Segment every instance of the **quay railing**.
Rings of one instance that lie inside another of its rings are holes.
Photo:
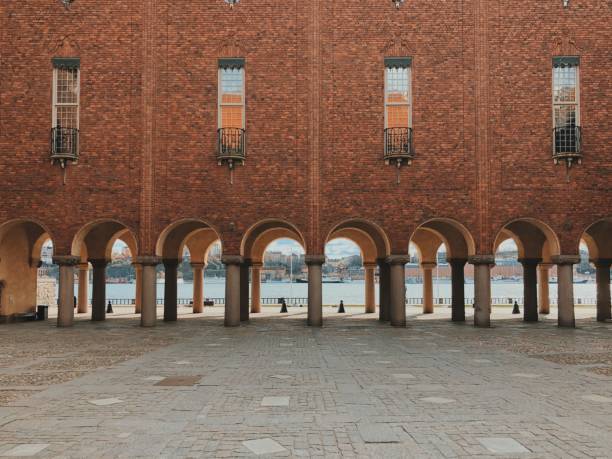
[[[308,298],[304,297],[262,297],[260,301],[262,305],[281,305],[283,298],[288,306],[306,306],[308,303]],[[522,297],[494,297],[490,299],[493,306],[512,305],[516,302],[519,305],[523,305],[524,301]],[[116,298],[106,300],[113,305],[128,306],[135,304],[135,298]],[[452,298],[448,297],[433,298],[434,305],[451,307],[452,303]],[[575,298],[574,305],[596,305],[596,298]],[[423,297],[408,297],[406,300],[406,306],[419,306],[423,304]],[[223,305],[226,300],[222,297],[216,297],[212,298],[205,298],[205,302],[213,302],[214,305]],[[187,306],[192,304],[192,298],[177,298],[177,304]],[[474,305],[474,297],[466,297],[464,300],[466,306]],[[552,296],[549,300],[550,305],[557,305],[557,298]],[[159,297],[156,301],[158,305],[163,305],[164,299]]]

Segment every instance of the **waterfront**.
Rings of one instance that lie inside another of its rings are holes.
[[[341,299],[346,304],[364,304],[365,286],[364,281],[351,281],[353,282],[323,284],[323,304],[337,304]],[[303,283],[275,282],[263,282],[261,286],[261,298],[278,298],[282,297],[301,298],[307,299],[308,285]],[[513,283],[491,281],[492,298],[523,298],[523,284],[519,282]],[[135,298],[135,283],[113,284],[107,284],[106,297],[110,300]],[[225,281],[222,277],[204,280],[204,298],[223,298],[225,294]],[[596,286],[593,282],[584,284],[574,284],[574,294],[577,299],[590,299],[596,297]],[[451,298],[451,284],[447,280],[436,283],[434,277],[434,298]],[[411,284],[406,284],[406,298],[421,298],[423,289],[422,284]],[[191,298],[193,291],[192,282],[178,283],[178,298]],[[472,298],[474,294],[474,285],[468,282],[465,286],[465,298]],[[164,283],[157,283],[157,298],[163,298],[164,290]],[[550,284],[550,297],[554,300],[557,295],[557,284]],[[376,289],[376,299],[378,303],[378,283]],[[75,284],[75,295],[79,294]]]

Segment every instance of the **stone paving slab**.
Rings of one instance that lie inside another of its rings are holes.
[[[76,378],[43,384],[40,391],[0,407],[0,457],[19,446],[46,445],[34,457],[246,457],[256,455],[290,457],[611,457],[612,445],[612,377],[592,372],[592,360],[607,361],[603,356],[612,350],[612,325],[581,321],[577,330],[557,329],[551,320],[528,325],[516,320],[498,321],[493,329],[481,330],[440,319],[413,320],[406,329],[391,328],[364,314],[351,313],[350,308],[345,316],[326,318],[323,330],[305,327],[303,314],[284,317],[267,313],[238,328],[223,328],[221,315],[187,318],[149,330],[139,329],[136,318],[124,317],[97,324],[79,320],[72,330],[58,330],[50,324],[22,324],[1,328],[8,339],[7,355],[20,356],[0,370],[0,375],[36,375],[42,383],[49,372],[62,372],[46,363],[70,360],[87,364],[83,371],[76,365],[68,370],[82,373]],[[111,333],[113,337],[109,356],[79,342],[105,343]],[[161,387],[156,384],[166,378],[187,377],[195,384]],[[120,400],[99,406],[89,401]]]

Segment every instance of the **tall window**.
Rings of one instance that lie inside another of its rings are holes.
[[[411,113],[411,62],[410,58],[387,58],[385,61],[385,128],[408,128],[412,126]]]
[[[579,148],[580,132],[579,77],[579,57],[559,57],[553,59],[553,126],[555,134],[555,153],[578,152]]]
[[[58,58],[53,60],[54,69],[53,80],[53,111],[52,128],[79,129],[79,95],[80,91],[79,78],[79,59],[62,59]]]
[[[219,61],[219,109],[218,120],[219,128],[234,128],[245,129],[245,96],[244,98],[245,86],[244,59],[223,59]]]

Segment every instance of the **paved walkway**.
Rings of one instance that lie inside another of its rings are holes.
[[[148,330],[141,329],[135,316],[127,315],[96,324],[81,319],[72,329],[61,330],[46,322],[0,326],[0,387],[12,396],[0,402],[0,456],[73,457],[224,457],[270,455],[302,457],[612,457],[612,375],[607,369],[612,368],[612,324],[597,324],[591,319],[583,319],[578,330],[557,329],[552,319],[529,326],[515,319],[498,320],[495,328],[483,330],[467,325],[454,325],[443,319],[412,316],[408,329],[396,329],[378,323],[373,317],[351,309],[345,317],[330,313],[323,329],[306,328],[302,311],[285,317],[270,312],[237,329],[223,328],[220,309],[211,308],[205,317],[190,317]]]

